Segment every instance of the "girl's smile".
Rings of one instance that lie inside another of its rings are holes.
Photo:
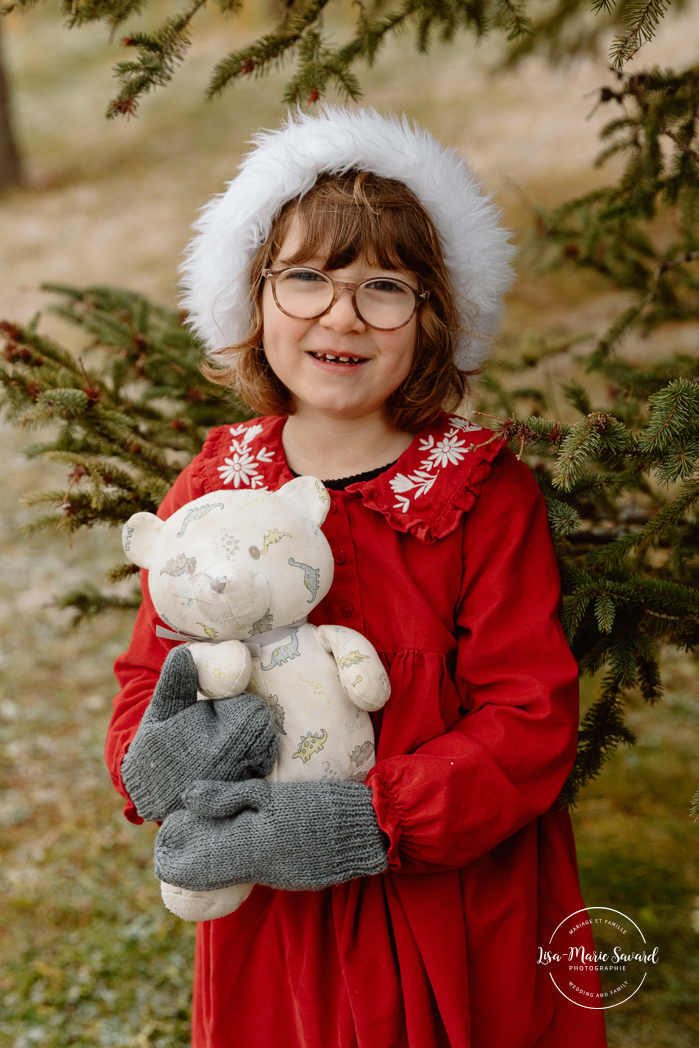
[[[333,354],[321,352],[312,352],[311,356],[320,363],[324,365],[329,365],[335,370],[339,370],[346,365],[351,369],[357,368],[356,366],[367,362],[367,358],[356,356],[337,356]]]

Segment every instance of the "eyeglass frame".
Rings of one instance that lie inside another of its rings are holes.
[[[359,283],[354,283],[345,281],[339,282],[335,280],[326,273],[309,266],[290,266],[278,271],[267,268],[262,271],[263,278],[271,280],[272,290],[275,303],[281,312],[292,319],[309,320],[315,320],[329,313],[338,299],[340,291],[349,290],[352,294],[352,306],[357,317],[366,325],[380,331],[392,331],[399,330],[410,322],[421,304],[429,299],[430,291],[417,291],[404,281],[394,277],[387,278],[373,277]],[[363,317],[358,308],[356,298],[359,289],[380,279],[388,279],[408,289],[414,295],[414,306],[409,316],[402,324],[389,328],[379,328],[371,324]],[[311,317],[296,317],[288,312],[280,305],[276,291],[276,278],[294,270],[303,270],[312,272],[321,276],[332,284],[334,291],[333,297],[328,307],[321,312]]]

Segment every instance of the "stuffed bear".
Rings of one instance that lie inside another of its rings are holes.
[[[368,712],[381,708],[390,696],[389,681],[374,647],[361,634],[341,626],[307,624],[306,617],[330,590],[335,566],[329,544],[320,529],[331,504],[323,482],[305,475],[291,481],[275,492],[226,490],[206,494],[181,507],[166,521],[146,512],[135,513],[123,527],[123,549],[132,562],[149,571],[148,586],[157,613],[168,628],[156,627],[159,636],[187,643],[197,668],[200,700],[229,700],[246,691],[258,694],[269,704],[281,736],[277,763],[266,778],[271,782],[328,779],[363,781],[375,761],[373,728]],[[210,920],[233,912],[249,894],[253,885],[236,885],[210,892],[190,891],[162,883],[165,906],[185,920]]]

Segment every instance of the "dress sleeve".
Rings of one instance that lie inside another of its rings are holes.
[[[121,763],[155,688],[164,660],[175,643],[156,637],[155,626],[160,621],[152,604],[147,583],[148,572],[141,570],[143,602],[138,612],[129,649],[115,661],[114,672],[121,690],[113,700],[114,711],[108,728],[105,749],[105,760],[115,788],[128,801],[123,811],[128,820],[139,825],[142,821],[128,795],[121,776]],[[165,520],[181,506],[204,493],[200,457],[196,457],[180,474],[160,506],[157,515]]]
[[[389,866],[407,873],[433,872],[463,866],[483,855],[552,806],[574,761],[577,741],[578,709],[578,673],[559,621],[560,580],[542,496],[529,470],[507,451],[501,455],[476,504],[466,518],[463,535],[463,578],[455,619],[457,646],[455,677],[464,715],[449,732],[420,746],[414,753],[380,760],[368,777],[380,826],[390,837]]]

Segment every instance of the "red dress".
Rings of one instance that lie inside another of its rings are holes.
[[[388,872],[315,892],[283,892],[257,886],[236,914],[197,926],[192,1045],[199,1048],[605,1048],[602,1012],[580,1008],[558,993],[536,955],[561,920],[582,907],[570,819],[555,801],[574,759],[578,719],[577,669],[558,622],[560,584],[542,497],[528,469],[488,432],[461,419],[442,415],[418,435],[394,466],[372,480],[331,493],[331,508],[323,528],[337,561],[333,588],[311,616],[312,623],[342,623],[367,635],[377,649],[391,678],[391,699],[376,717],[377,763],[368,778],[379,823],[390,839]],[[213,430],[201,454],[184,470],[161,506],[165,518],[188,500],[227,486],[276,489],[292,478],[280,441],[285,419],[273,417]],[[172,644],[155,637],[156,616],[145,588],[130,650],[115,663],[120,687],[105,754],[116,787],[127,798],[119,768]],[[124,813],[134,822],[141,821],[129,801]]]

